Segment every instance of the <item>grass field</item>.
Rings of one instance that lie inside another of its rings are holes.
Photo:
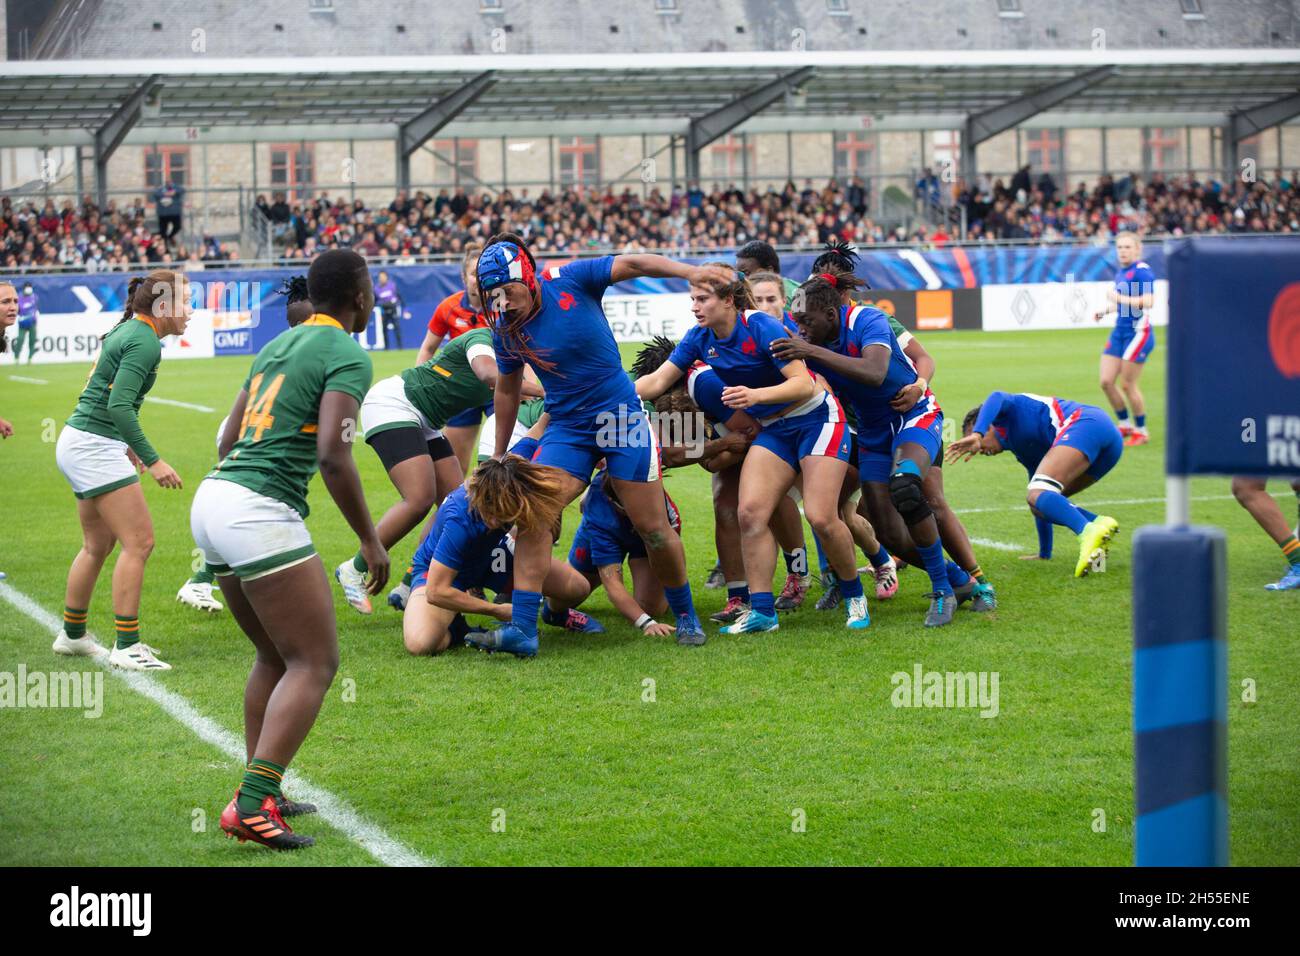
[[[336,597],[342,664],[322,713],[293,767],[424,858],[450,864],[971,864],[1127,865],[1133,858],[1130,606],[1131,532],[1163,519],[1164,351],[1157,350],[1145,378],[1154,442],[1127,452],[1115,471],[1079,501],[1118,518],[1123,528],[1103,576],[1072,580],[1073,538],[1058,530],[1055,561],[1020,562],[1037,540],[1023,500],[1025,473],[1009,455],[947,468],[946,489],[973,537],[983,566],[998,589],[1000,609],[988,617],[961,611],[951,628],[924,630],[923,576],[910,569],[895,600],[871,603],[873,625],[860,636],[843,629],[841,612],[799,611],[774,635],[712,636],[699,650],[637,635],[598,592],[585,606],[610,628],[603,637],[544,633],[542,654],[531,662],[461,650],[436,658],[412,659],[402,648],[398,615],[385,606],[363,619]],[[239,765],[118,679],[108,677],[103,717],[92,721],[69,709],[0,710],[0,864],[371,865],[376,860],[345,833],[314,817],[299,825],[319,843],[304,854],[280,855],[224,839],[215,822],[239,778]],[[1300,864],[1299,645],[1291,638],[1300,594],[1263,591],[1284,569],[1276,548],[1230,497],[1226,479],[1194,481],[1193,519],[1229,530],[1230,619],[1229,708],[1232,860],[1238,864]],[[146,487],[158,541],[146,574],[141,633],[176,669],[152,678],[237,737],[251,647],[225,613],[207,617],[174,603],[192,560],[188,516],[192,492],[213,461],[213,434],[243,378],[247,357],[164,364],[153,396],[214,408],[213,413],[149,402],[142,412],[145,431],[187,484],[181,493]],[[69,415],[87,370],[78,366],[14,366],[0,364],[0,412],[17,430],[0,448],[5,507],[0,556],[9,584],[54,615],[61,611],[66,568],[80,544],[73,499],[55,465],[52,427]],[[993,388],[1053,394],[1097,404],[1096,366],[1104,332],[928,334],[940,401],[957,419]],[[925,670],[999,672],[999,714],[987,720],[971,709],[902,709],[891,706],[892,673]],[[670,474],[667,485],[682,509],[691,577],[701,614],[719,609],[724,595],[701,587],[714,554],[708,474],[694,467]],[[0,671],[67,670],[81,663],[50,654],[51,634],[0,600]],[[317,480],[309,529],[328,566],[352,554],[356,543]],[[370,449],[355,450],[373,514],[379,515],[395,493]],[[112,633],[107,571],[91,608],[91,631]],[[375,377],[395,373],[414,353],[375,356]],[[1259,702],[1241,703],[1240,684],[1254,679]],[[393,565],[409,560],[415,541],[394,548]],[[1285,512],[1295,511],[1289,488],[1277,485]],[[1105,811],[1105,833],[1093,829],[1097,808]]]

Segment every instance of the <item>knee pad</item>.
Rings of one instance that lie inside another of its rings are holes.
[[[1059,493],[1063,493],[1063,487],[1062,483],[1049,476],[1040,473],[1033,475],[1027,487],[1029,491],[1049,491]]]
[[[895,508],[909,527],[919,523],[932,514],[931,510],[922,488],[922,480],[919,474],[909,471],[905,472],[900,470],[891,475],[889,486],[890,496]]]

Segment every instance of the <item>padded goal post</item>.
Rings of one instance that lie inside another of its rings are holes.
[[[1170,298],[1166,467],[1168,486],[1167,525],[1140,528],[1134,539],[1134,707],[1136,816],[1135,857],[1138,866],[1219,866],[1228,864],[1227,715],[1227,638],[1226,538],[1221,529],[1189,526],[1188,478],[1199,474],[1277,476],[1300,475],[1300,239],[1264,238],[1193,238],[1166,245]]]

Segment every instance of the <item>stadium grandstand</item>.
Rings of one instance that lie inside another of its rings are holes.
[[[422,3],[393,2],[379,21],[348,0],[283,3],[272,18],[238,0],[209,4],[201,17],[185,3],[90,0],[10,3],[0,122],[8,131],[0,155],[0,262],[7,268],[119,269],[138,262],[274,261],[341,244],[401,261],[454,256],[465,241],[516,225],[537,234],[540,249],[563,253],[642,249],[706,252],[761,238],[787,249],[811,248],[834,234],[855,243],[1103,239],[1122,225],[1151,234],[1296,231],[1300,156],[1300,18],[1293,3],[1276,1],[1060,4],[1034,1],[950,0],[923,18],[911,3],[814,0],[775,4],[637,0],[571,23],[560,4],[495,2],[448,5],[431,18]],[[118,54],[141,38],[151,55],[124,61]]]

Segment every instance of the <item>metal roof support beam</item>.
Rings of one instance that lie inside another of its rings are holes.
[[[967,117],[961,139],[961,174],[969,183],[977,174],[975,151],[979,144],[1070,98],[1113,75],[1117,68],[1113,65],[1106,65],[1068,78],[999,105]]]
[[[397,179],[399,189],[406,189],[410,182],[410,159],[411,155],[493,86],[497,79],[494,71],[488,70],[474,77],[455,90],[439,99],[418,115],[399,127],[396,141]]]
[[[788,92],[815,75],[814,67],[805,67],[786,74],[762,86],[752,89],[714,111],[691,119],[685,140],[688,179],[699,180],[699,153],[706,146],[779,100]]]
[[[1293,94],[1248,110],[1230,114],[1224,130],[1223,145],[1225,172],[1229,179],[1237,177],[1240,172],[1238,165],[1239,145],[1243,140],[1281,124],[1300,114],[1300,92]]]
[[[153,74],[129,96],[106,123],[95,132],[94,143],[94,172],[97,203],[102,210],[107,205],[107,163],[113,153],[140,119],[144,102],[160,83],[160,74]]]

